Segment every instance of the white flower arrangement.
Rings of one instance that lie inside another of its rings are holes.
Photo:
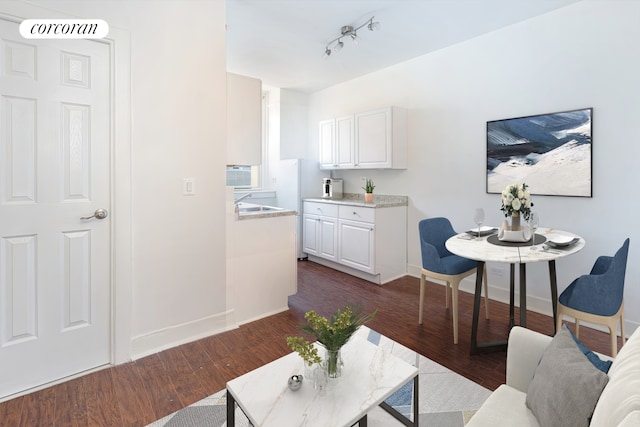
[[[516,214],[523,216],[525,220],[529,219],[531,212],[531,208],[534,204],[531,200],[530,192],[527,190],[528,186],[524,183],[519,184],[510,184],[501,192],[502,204],[501,209],[504,213],[506,217]]]

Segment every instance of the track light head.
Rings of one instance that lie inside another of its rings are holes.
[[[371,31],[376,31],[380,29],[380,23],[378,22],[373,22],[373,17],[369,22],[367,26],[367,28]]]
[[[350,26],[346,25],[348,26],[343,26],[341,29],[341,34],[344,36],[352,34],[354,31],[354,27],[352,26]]]
[[[324,55],[328,57],[330,56],[332,52],[331,49],[330,50],[328,46],[325,49]]]

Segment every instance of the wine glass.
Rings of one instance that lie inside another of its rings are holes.
[[[531,232],[532,237],[531,250],[538,250],[535,246],[535,231],[538,229],[539,225],[539,215],[535,212],[531,212],[529,220],[529,225]]]
[[[476,208],[474,214],[474,221],[478,226],[478,238],[480,238],[480,228],[484,221],[484,210],[481,208]]]

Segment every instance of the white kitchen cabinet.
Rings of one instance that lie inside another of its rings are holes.
[[[355,166],[354,125],[354,115],[347,116],[321,121],[319,127],[319,149],[320,169],[351,169]]]
[[[337,210],[336,206],[305,202],[303,213],[303,251],[309,254],[325,258],[336,262],[338,258],[338,231]]]
[[[354,138],[354,115],[336,118],[335,149],[335,162],[337,168],[346,169],[353,168],[355,165],[354,153],[355,155]]]
[[[304,228],[304,250],[311,260],[376,283],[382,284],[406,274],[406,206],[398,206],[379,208],[329,202],[324,203],[305,201],[303,206]],[[331,252],[332,246],[324,241],[335,241],[335,252]]]
[[[262,159],[262,85],[260,80],[227,72],[227,165],[261,165]]]
[[[319,123],[319,163],[321,169],[335,169],[335,133],[335,119],[327,119],[329,120],[324,120]]]
[[[381,109],[355,114],[355,133],[356,167],[364,169],[383,168],[407,169],[407,113],[405,109],[394,107],[389,107]]]
[[[407,110],[397,107],[388,107],[380,109],[364,112],[332,119],[324,120],[319,123],[319,156],[321,169],[386,169],[390,168],[401,169],[407,168]]]

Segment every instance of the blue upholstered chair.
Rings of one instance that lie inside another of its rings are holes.
[[[623,345],[625,340],[624,321],[624,307],[623,294],[629,244],[628,237],[613,257],[607,256],[598,257],[589,275],[583,275],[573,281],[560,295],[557,316],[557,331],[561,327],[563,315],[574,317],[576,324],[576,336],[579,336],[579,320],[606,325],[610,331],[611,340],[612,356],[617,356],[617,322],[619,318]]]
[[[419,231],[421,247],[422,263],[420,286],[419,325],[423,323],[423,318],[425,283],[426,277],[446,282],[446,294],[445,307],[449,308],[449,294],[452,293],[454,344],[458,344],[458,290],[460,281],[464,278],[475,273],[477,269],[477,262],[472,260],[455,255],[448,251],[445,246],[445,241],[456,234],[448,218],[438,217],[419,221]],[[489,318],[487,277],[484,269],[485,311],[486,318]]]

